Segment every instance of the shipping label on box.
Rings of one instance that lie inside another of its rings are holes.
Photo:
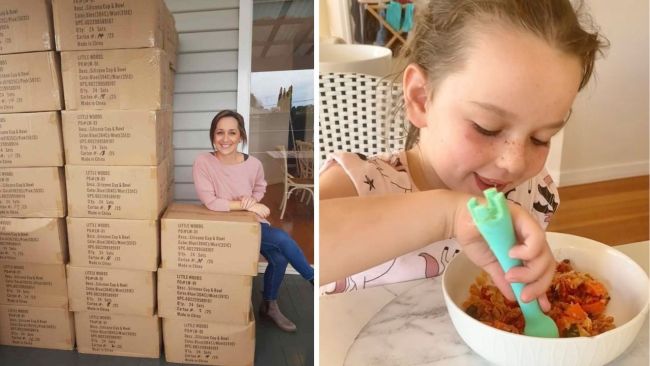
[[[39,113],[28,113],[6,114],[0,115],[0,167],[36,167],[63,166],[63,148],[59,112],[41,112]]]
[[[253,365],[254,361],[255,341],[255,322],[251,314],[251,322],[246,325],[236,325],[216,323],[199,322],[176,318],[163,318],[163,334],[166,362],[214,365]]]
[[[60,51],[135,48],[155,47],[168,49],[164,32],[167,19],[170,14],[162,0],[140,0],[136,1],[96,0],[89,1],[69,0],[56,0],[53,5],[54,23],[56,34],[56,48]]]
[[[138,220],[116,219],[82,218],[67,217],[68,238],[70,254],[70,264],[74,266],[99,267],[104,267],[153,271],[157,270],[159,259],[159,226],[157,220]]]
[[[165,208],[167,203],[170,168],[166,158],[159,166],[83,166],[65,165],[68,193],[69,215],[75,217],[121,218],[132,219],[157,219]]]
[[[72,165],[157,165],[166,157],[171,154],[172,126],[172,111],[114,110],[84,110],[82,111],[63,111],[62,115],[65,146],[66,163]]]
[[[148,49],[128,49],[85,51],[66,51],[61,53],[61,58],[63,85],[66,109],[71,110],[117,109],[122,110],[136,109],[157,110],[171,109],[170,96],[173,91],[169,88],[170,76],[172,72],[169,66],[169,58],[164,51],[156,48]]]
[[[252,286],[252,276],[229,275],[172,270],[161,268],[158,271],[158,312],[161,317],[177,317],[200,321],[239,324],[246,325],[249,321],[249,314]]]
[[[73,320],[73,314],[66,309],[62,309],[43,307],[35,307],[4,305],[0,305],[0,344],[4,345],[29,347],[59,349],[64,350],[73,350],[75,343],[75,338]]]
[[[0,4],[0,54],[20,53],[29,52],[53,50],[53,33],[50,2],[47,0],[34,0],[30,1],[18,0],[3,0]]]
[[[62,99],[59,60],[54,51],[46,52],[23,53],[7,55],[0,55],[0,113],[53,111],[62,109]]]
[[[202,206],[187,204],[179,204],[173,203],[168,209],[163,216],[161,223],[161,256],[163,268],[210,272],[214,273],[248,275],[253,276],[257,275],[257,268],[261,238],[261,229],[254,213],[241,211],[237,212],[213,212]]]
[[[63,264],[67,263],[67,246],[65,220],[61,218],[0,218],[0,261],[6,261],[30,263],[51,264]]]
[[[0,168],[0,217],[66,217],[66,190],[63,169],[56,167],[40,167],[36,168]]]
[[[139,316],[112,314],[106,314],[90,312],[77,312],[74,317],[78,353],[138,357],[159,358],[162,337],[160,320],[159,316]]]
[[[85,311],[131,315],[154,315],[156,293],[155,272],[106,268],[77,267],[68,265],[68,291],[70,299],[70,310],[77,312]]]
[[[68,298],[66,280],[65,265],[61,264],[42,264],[7,262],[0,262],[0,304],[29,306],[48,307],[63,309],[67,309],[68,305]]]

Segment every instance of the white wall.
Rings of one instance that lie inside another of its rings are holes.
[[[563,186],[648,174],[649,132],[649,97],[648,86],[649,80],[648,39],[648,1],[630,0],[611,1],[607,0],[586,0],[594,21],[612,44],[605,57],[597,61],[595,77],[576,100],[572,117],[565,130],[561,174],[561,181]]]
[[[196,200],[191,170],[194,159],[200,153],[211,149],[208,133],[212,118],[220,109],[238,109],[238,85],[241,81],[238,73],[239,45],[239,0],[164,0],[175,18],[180,43],[174,93],[174,128],[173,139],[175,163],[175,200]],[[246,114],[248,114],[248,99],[246,100]],[[244,94],[248,97],[248,89]]]
[[[323,3],[318,7],[321,10],[326,7],[326,12],[325,19],[321,19],[321,23],[325,20],[326,23],[320,26],[320,30],[327,30],[329,34],[325,35],[321,34],[320,37],[336,37],[342,39],[347,43],[353,43],[353,38],[351,25],[350,4],[350,0],[319,0]]]

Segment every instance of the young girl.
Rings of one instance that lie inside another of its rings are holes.
[[[201,154],[196,159],[193,166],[193,177],[196,191],[200,200],[208,209],[216,211],[246,210],[256,213],[261,226],[261,254],[267,259],[268,263],[264,276],[263,301],[260,308],[260,314],[273,320],[280,329],[290,332],[297,330],[295,324],[285,317],[280,310],[277,301],[278,293],[288,262],[307,280],[313,283],[313,269],[309,264],[295,241],[282,229],[271,227],[266,218],[270,212],[269,208],[259,202],[263,197],[266,190],[266,183],[261,162],[254,157],[238,152],[237,147],[240,142],[246,144],[247,140],[243,117],[239,113],[224,109],[213,118],[210,130],[210,138],[214,151]]]
[[[411,124],[404,151],[370,158],[350,153],[335,153],[323,166],[320,176],[320,244],[321,282],[326,293],[347,291],[375,285],[440,275],[449,260],[462,248],[472,261],[489,273],[497,286],[510,300],[514,298],[508,282],[526,282],[522,295],[524,302],[539,298],[543,309],[548,310],[549,304],[544,294],[551,281],[556,265],[543,231],[559,202],[556,188],[544,167],[551,138],[566,124],[576,93],[585,86],[592,73],[595,56],[603,44],[598,35],[582,29],[569,0],[430,0],[427,6],[418,9],[415,27],[402,53],[408,65],[403,69],[402,84],[406,115]],[[512,201],[510,207],[519,244],[509,254],[525,263],[504,273],[475,227],[466,206],[467,200],[494,186]]]

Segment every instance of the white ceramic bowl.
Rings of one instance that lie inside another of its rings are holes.
[[[635,338],[644,322],[648,309],[648,277],[642,268],[626,255],[606,245],[586,238],[563,234],[548,233],[547,239],[557,260],[569,258],[577,270],[589,273],[602,282],[608,289],[611,299],[605,313],[613,316],[617,328],[593,337],[565,338],[552,339],[531,337],[509,333],[486,325],[469,316],[462,310],[461,305],[468,297],[470,285],[481,272],[464,254],[457,255],[445,270],[443,277],[443,294],[450,317],[458,333],[467,345],[484,358],[493,363],[500,365],[550,365],[557,366],[604,365],[623,353]]]
[[[392,52],[389,48],[371,45],[353,44],[327,44],[321,43],[319,47],[320,54],[319,59],[320,73],[359,73],[383,77],[387,75],[391,72]]]

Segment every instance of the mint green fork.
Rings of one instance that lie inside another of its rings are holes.
[[[479,205],[477,198],[471,198],[467,205],[474,221],[479,231],[496,257],[504,272],[506,272],[513,267],[523,265],[521,260],[511,258],[508,254],[509,250],[515,245],[516,241],[511,217],[506,200],[503,193],[498,192],[494,187],[483,191],[487,201],[487,205]],[[559,338],[559,331],[554,321],[542,311],[536,299],[527,303],[521,301],[521,293],[524,283],[510,283],[525,320],[524,334],[529,336],[549,338]]]

